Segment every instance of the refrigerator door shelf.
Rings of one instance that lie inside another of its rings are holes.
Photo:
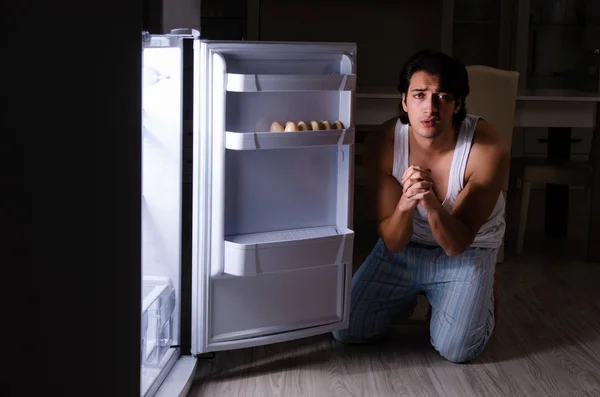
[[[356,74],[304,75],[279,75],[257,74],[242,74],[228,73],[226,89],[231,92],[277,92],[288,91],[292,92],[305,91],[354,91],[356,87]]]
[[[260,328],[235,332],[213,336],[211,339],[212,350],[223,350],[227,349],[227,342],[255,338],[259,338],[262,336],[272,336],[292,330],[311,328],[340,322],[341,320],[334,312],[329,315],[321,318],[295,323],[280,325],[268,326]]]
[[[210,330],[208,334],[204,351],[220,350],[224,347],[231,348],[238,348],[251,345],[254,338],[267,336],[275,339],[278,335],[290,338],[295,333],[295,338],[329,332],[337,328],[347,327],[348,317],[343,300],[349,290],[350,264],[332,265],[320,266],[275,273],[267,273],[246,277],[223,277],[212,279],[210,295],[211,316],[207,319]]]
[[[224,255],[224,273],[236,276],[247,276],[265,273],[271,273],[318,266],[347,263],[352,261],[354,231],[348,229],[338,230],[333,226],[312,228],[251,234],[226,237]]]
[[[236,132],[226,131],[226,148],[232,150],[250,150],[291,148],[321,146],[344,145],[349,145],[354,143],[355,135],[355,131],[352,127],[351,129],[292,132]]]

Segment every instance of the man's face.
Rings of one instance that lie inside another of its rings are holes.
[[[419,135],[423,137],[432,139],[441,135],[446,131],[451,131],[453,115],[459,111],[461,104],[454,100],[452,95],[439,91],[439,80],[437,76],[429,74],[423,71],[418,71],[412,75],[409,86],[407,95],[403,94],[402,104],[403,108],[408,114],[410,123],[414,131]]]

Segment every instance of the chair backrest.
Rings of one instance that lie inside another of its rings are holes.
[[[515,115],[516,99],[518,90],[519,72],[499,69],[481,65],[471,65],[466,67],[469,77],[470,93],[466,99],[466,106],[468,113],[480,116],[494,126],[498,131],[504,135],[510,146],[512,142]],[[504,191],[506,191],[508,184],[508,176],[507,174]]]
[[[470,93],[466,99],[466,106],[469,113],[483,117],[505,136],[509,143],[512,143],[517,92],[518,90],[519,72],[505,70],[479,65],[471,65],[466,67],[469,77]]]

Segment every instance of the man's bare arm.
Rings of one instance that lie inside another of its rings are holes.
[[[428,212],[428,219],[434,237],[447,254],[452,256],[461,254],[472,244],[478,231],[490,216],[501,192],[508,171],[510,159],[510,149],[502,137],[485,121],[479,121],[478,130],[471,152],[469,162],[474,165],[473,172],[469,176],[465,187],[458,196],[451,215],[439,203],[435,203],[430,199],[424,200],[424,204]]]
[[[378,233],[382,238],[388,250],[395,252],[402,252],[412,235],[413,210],[418,203],[419,196],[415,196],[413,208],[400,204],[406,204],[407,198],[401,201],[403,195],[401,185],[392,174],[393,162],[393,142],[390,138],[392,131],[388,130],[394,126],[390,123],[382,125],[382,130],[371,135],[366,142],[367,150],[365,157],[365,165],[367,170],[368,188],[371,193],[378,223]]]
[[[379,193],[378,218],[378,230],[388,250],[397,253],[402,252],[412,236],[413,230],[413,210],[403,209],[398,205],[390,206],[390,199],[386,197],[395,197],[403,195],[400,186],[394,186],[394,184],[399,185],[395,178],[389,175],[382,175],[381,180]],[[397,198],[399,203],[400,197]]]

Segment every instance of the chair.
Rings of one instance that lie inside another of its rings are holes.
[[[522,158],[518,168],[519,172],[514,179],[522,179],[522,187],[521,208],[519,218],[519,226],[517,240],[517,247],[516,252],[518,255],[522,254],[530,199],[531,188],[533,183],[554,184],[559,185],[580,186],[584,187],[585,191],[587,212],[589,215],[591,207],[592,180],[593,174],[593,161],[592,157],[595,151],[592,150],[590,154],[590,161],[575,161],[571,160],[557,163],[546,159],[532,158]],[[592,139],[592,143],[591,147],[595,148],[595,140],[599,139],[595,133]]]
[[[466,99],[466,106],[469,113],[480,116],[494,126],[507,140],[510,147],[512,143],[516,102],[518,88],[519,72],[499,69],[481,65],[471,65],[466,67],[469,77],[470,93]],[[508,187],[509,175],[507,173],[502,191],[506,201]],[[498,262],[502,263],[504,259],[504,242],[498,251]]]

